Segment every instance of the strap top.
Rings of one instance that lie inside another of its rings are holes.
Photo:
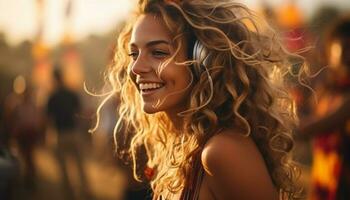
[[[185,186],[181,194],[180,199],[181,200],[198,200],[200,192],[201,186],[203,180],[204,174],[204,170],[200,159],[200,155],[201,154],[197,155],[194,161],[194,164],[192,169],[192,173],[190,173],[189,178],[189,180]]]
[[[180,199],[181,200],[198,200],[202,183],[204,176],[204,170],[201,161],[201,154],[202,150],[200,147],[200,150],[198,150],[197,154],[194,159],[193,164],[192,173],[189,174],[188,181],[185,186],[181,194]],[[219,133],[219,132],[223,130],[223,128],[219,128],[219,129],[215,131],[213,135],[215,135]]]

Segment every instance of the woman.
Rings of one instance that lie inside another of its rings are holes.
[[[135,15],[123,29],[118,39],[114,62],[109,75],[110,82],[114,89],[109,95],[119,94],[121,103],[119,110],[120,118],[116,125],[115,134],[125,134],[131,138],[130,149],[134,166],[134,175],[138,180],[145,176],[139,172],[137,153],[141,146],[145,148],[148,157],[146,174],[149,178],[154,195],[152,199],[183,199],[187,200],[228,199],[250,200],[257,199],[294,199],[297,190],[294,184],[296,169],[288,156],[293,146],[291,128],[295,121],[292,101],[283,85],[282,74],[288,71],[287,54],[279,44],[275,37],[271,38],[261,34],[256,28],[253,13],[243,5],[229,0],[220,1],[198,0],[169,1],[163,0],[140,0]],[[116,138],[116,145],[120,145],[120,141]]]

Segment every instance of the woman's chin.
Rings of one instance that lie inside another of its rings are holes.
[[[149,105],[145,104],[143,107],[143,111],[148,114],[153,114],[159,112],[159,109],[155,108],[155,106],[153,105]]]

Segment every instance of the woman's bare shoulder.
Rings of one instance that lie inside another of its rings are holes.
[[[277,194],[267,169],[263,158],[257,147],[251,137],[243,135],[244,133],[234,129],[226,129],[211,138],[204,147],[201,157],[203,167],[208,177],[208,184],[220,199],[277,199]]]
[[[202,153],[201,157],[203,165],[206,167],[212,168],[216,166],[218,162],[222,160],[225,161],[228,159],[240,159],[242,155],[250,154],[250,156],[258,156],[259,153],[254,142],[249,136],[245,136],[243,132],[235,129],[224,129],[217,134],[210,138],[204,147]]]

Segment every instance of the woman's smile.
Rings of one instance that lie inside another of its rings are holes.
[[[154,83],[151,82],[147,83],[139,83],[139,88],[142,96],[145,97],[155,94],[156,92],[160,92],[165,86],[165,84],[163,83]]]

